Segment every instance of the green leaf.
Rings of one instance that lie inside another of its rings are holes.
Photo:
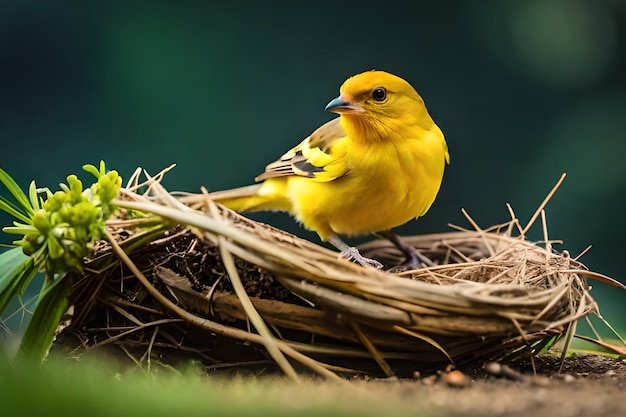
[[[18,353],[17,359],[34,359],[40,362],[44,360],[54,340],[55,332],[62,317],[69,307],[68,295],[71,289],[71,281],[66,274],[57,278],[50,284],[46,283],[41,293],[31,319],[22,339]]]
[[[16,247],[0,254],[0,315],[4,312],[6,308],[16,295],[22,295],[38,271],[38,267],[35,263],[34,259],[24,254],[21,247]]]
[[[0,180],[17,201],[22,208],[24,209],[24,213],[29,217],[33,214],[33,209],[28,198],[21,189],[18,184],[14,181],[10,175],[0,168]]]
[[[88,164],[82,166],[83,170],[91,174],[97,179],[100,177],[100,173],[97,168],[94,165]]]
[[[38,191],[36,186],[35,181],[31,181],[29,188],[29,197],[31,205],[34,211],[41,209],[40,204],[40,199],[38,196]]]
[[[0,210],[7,212],[8,214],[25,223],[30,223],[30,217],[24,214],[17,205],[0,195]]]

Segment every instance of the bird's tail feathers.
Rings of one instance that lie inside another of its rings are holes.
[[[291,207],[291,203],[285,196],[284,184],[265,181],[265,182],[257,184],[231,189],[210,193],[209,196],[214,202],[221,204],[237,212],[273,210],[289,211]]]

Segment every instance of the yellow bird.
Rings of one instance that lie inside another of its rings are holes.
[[[248,211],[275,210],[289,212],[308,229],[315,231],[322,240],[330,242],[341,251],[340,256],[369,267],[381,268],[382,264],[359,254],[358,250],[344,243],[338,235],[358,235],[373,233],[386,237],[405,254],[407,267],[420,265],[415,250],[400,241],[391,229],[425,214],[435,199],[442,181],[445,166],[449,161],[449,153],[443,133],[430,116],[421,97],[411,85],[401,78],[383,71],[368,71],[349,78],[341,87],[339,96],[328,103],[325,110],[341,115],[323,125],[277,160],[266,167],[265,172],[256,178],[258,184],[209,194],[215,201],[239,212]]]

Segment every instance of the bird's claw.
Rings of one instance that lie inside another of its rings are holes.
[[[339,257],[341,259],[347,259],[351,261],[359,264],[367,268],[380,270],[385,266],[383,264],[376,260],[362,256],[356,247],[348,247],[340,252]]]

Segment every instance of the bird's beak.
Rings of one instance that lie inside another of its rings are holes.
[[[364,108],[346,99],[343,96],[339,96],[328,103],[325,109],[327,111],[341,114],[344,113],[361,113],[365,111]]]

